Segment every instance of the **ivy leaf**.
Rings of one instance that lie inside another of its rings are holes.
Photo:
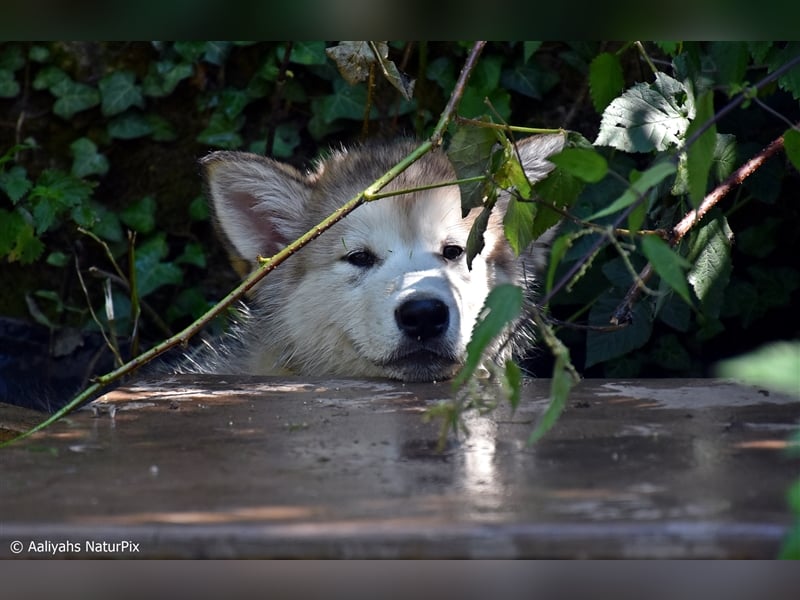
[[[108,172],[109,164],[107,158],[102,154],[97,152],[97,145],[85,136],[74,141],[70,146],[70,150],[73,156],[73,162],[71,173],[78,178],[82,178],[91,175],[104,175]]]
[[[521,313],[523,300],[523,293],[520,287],[510,284],[501,284],[493,289],[487,297],[484,306],[473,330],[472,336],[467,346],[467,357],[464,365],[453,381],[453,387],[458,388],[471,378],[481,361],[484,352],[494,339]]]
[[[161,233],[141,245],[136,251],[135,265],[137,276],[137,289],[140,297],[145,297],[157,289],[165,285],[175,285],[181,283],[183,275],[181,269],[174,263],[161,261],[168,255],[168,248],[165,238],[165,234]]]
[[[0,98],[11,98],[15,97],[19,94],[20,88],[19,84],[16,80],[13,72],[5,69],[0,69]]]
[[[293,43],[290,55],[290,61],[297,64],[310,65],[324,65],[327,61],[325,42],[321,41],[303,41]],[[285,47],[279,47],[276,53],[280,61],[284,59],[285,53]]]
[[[136,75],[129,71],[116,71],[100,80],[98,85],[102,100],[101,110],[104,116],[113,116],[122,113],[132,106],[144,108],[144,100],[140,86],[135,83]]]
[[[120,218],[123,223],[139,233],[143,234],[147,234],[151,232],[155,229],[155,222],[156,200],[151,196],[147,196],[129,205],[120,214]]]
[[[644,254],[650,262],[658,275],[691,306],[692,302],[687,282],[687,278],[684,271],[691,267],[690,263],[681,256],[674,252],[666,242],[656,235],[647,235],[642,238],[642,249]]]
[[[67,78],[54,86],[50,88],[51,92],[58,97],[53,107],[53,112],[57,115],[67,120],[71,119],[76,113],[92,108],[100,103],[100,94],[96,88],[82,83],[77,83],[72,81]]]
[[[144,115],[137,111],[131,110],[115,117],[109,121],[108,128],[108,133],[112,138],[121,139],[134,139],[152,134],[154,130],[152,125]]]
[[[531,233],[532,238],[536,239],[562,220],[563,216],[558,212],[551,210],[548,205],[552,205],[557,208],[566,209],[572,206],[579,196],[584,186],[581,181],[563,169],[557,167],[543,180],[536,183],[533,188],[534,198],[540,198],[546,202],[539,205]]]
[[[34,89],[39,91],[47,89],[56,95],[52,90],[61,85],[69,84],[71,81],[69,77],[64,71],[57,67],[51,65],[43,68],[39,71],[33,81],[32,86]]]
[[[175,63],[172,61],[167,60],[156,62],[151,64],[142,82],[142,90],[145,95],[153,97],[162,97],[167,96],[172,93],[180,82],[193,74],[194,70],[193,64],[186,62]]]
[[[624,84],[623,72],[619,59],[615,54],[604,52],[596,56],[590,64],[589,77],[590,95],[596,111],[600,114],[622,92]]]
[[[655,82],[651,84],[638,83],[610,103],[603,112],[599,133],[594,145],[610,146],[626,152],[640,152],[663,151],[679,146],[695,113],[694,102],[689,90],[680,82],[662,73],[657,73]]]

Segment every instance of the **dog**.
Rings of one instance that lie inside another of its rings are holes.
[[[209,355],[194,358],[195,372],[388,378],[410,382],[443,380],[453,377],[465,360],[467,343],[491,288],[503,283],[530,284],[545,255],[542,243],[535,242],[517,257],[504,237],[502,220],[510,197],[504,192],[499,195],[485,232],[483,251],[467,267],[466,248],[469,231],[481,208],[473,209],[463,218],[458,184],[413,191],[405,191],[456,180],[455,170],[443,150],[433,150],[414,163],[381,191],[404,190],[401,194],[365,203],[279,266],[251,290],[246,312],[225,340],[213,344]],[[216,151],[200,159],[215,224],[240,274],[256,269],[259,257],[271,257],[367,187],[417,147],[415,141],[404,139],[334,151],[307,173],[263,156],[237,151]],[[543,179],[554,166],[546,158],[564,148],[563,135],[536,135],[516,144],[521,164],[531,182]],[[502,346],[505,353],[512,345],[498,340],[494,352]]]

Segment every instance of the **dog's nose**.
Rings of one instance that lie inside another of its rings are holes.
[[[395,310],[395,319],[400,329],[408,336],[414,339],[420,340],[432,338],[440,335],[446,331],[449,323],[449,312],[446,304],[438,299],[411,299],[404,302]]]

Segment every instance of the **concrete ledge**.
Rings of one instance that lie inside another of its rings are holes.
[[[505,404],[489,416],[470,415],[468,436],[451,437],[443,452],[437,452],[438,423],[423,423],[423,410],[450,395],[449,384],[402,384],[388,381],[184,376],[119,389],[35,436],[0,451],[0,557],[231,558],[521,558],[774,558],[792,521],[785,502],[786,491],[800,472],[800,458],[785,451],[800,420],[800,401],[786,396],[715,380],[586,380],[578,386],[555,429],[540,443],[530,448],[525,442],[547,403],[549,380],[527,381],[520,409],[512,416]],[[0,408],[0,422],[10,421],[6,408]]]

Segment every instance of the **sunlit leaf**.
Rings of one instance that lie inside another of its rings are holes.
[[[638,83],[611,102],[603,113],[596,145],[610,146],[628,152],[640,152],[663,151],[679,146],[695,113],[694,103],[691,95],[684,84],[660,72],[656,74],[656,80],[653,84]]]
[[[484,306],[473,330],[472,336],[467,346],[467,357],[464,365],[453,381],[454,388],[463,385],[474,373],[481,361],[484,352],[492,342],[512,321],[518,317],[522,309],[523,295],[522,289],[517,286],[509,284],[501,284],[493,289],[487,297]]]

